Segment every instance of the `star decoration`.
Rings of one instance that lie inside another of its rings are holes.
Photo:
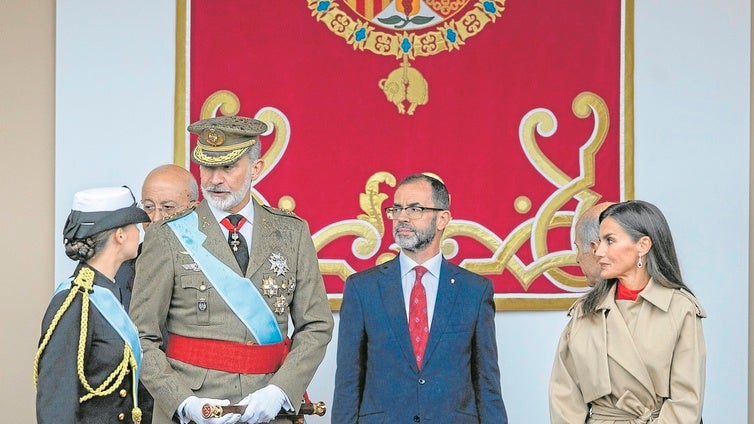
[[[275,299],[274,305],[274,312],[278,314],[282,314],[285,313],[287,305],[287,300],[284,296],[280,296]]]
[[[270,270],[274,272],[279,276],[283,276],[288,270],[287,259],[281,255],[273,252],[268,260],[271,264]]]
[[[263,294],[269,297],[277,296],[279,287],[271,276],[267,276],[263,281],[262,286]]]

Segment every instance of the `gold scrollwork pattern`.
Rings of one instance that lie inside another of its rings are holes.
[[[595,183],[595,156],[605,141],[609,128],[609,112],[603,99],[595,93],[582,92],[572,102],[572,114],[581,119],[593,118],[594,123],[592,133],[578,149],[580,168],[579,175],[571,176],[558,167],[539,147],[538,137],[550,137],[557,131],[557,119],[551,111],[543,108],[533,109],[522,118],[519,127],[519,142],[531,165],[553,186],[553,193],[537,208],[534,216],[523,221],[503,239],[480,223],[456,218],[446,228],[441,246],[444,256],[451,258],[458,254],[459,246],[457,238],[466,237],[480,244],[492,254],[485,258],[465,258],[460,265],[479,274],[496,275],[508,270],[526,291],[534,280],[542,275],[566,291],[579,292],[586,286],[584,278],[564,272],[563,267],[576,265],[574,250],[548,251],[548,232],[557,228],[572,228],[576,218],[602,197],[591,189]],[[312,235],[316,251],[320,251],[334,241],[346,237],[354,237],[352,252],[355,258],[363,260],[374,259],[375,265],[394,258],[399,248],[393,244],[388,248],[392,251],[378,254],[386,233],[382,207],[388,196],[380,190],[382,183],[393,188],[397,182],[395,176],[382,170],[369,177],[359,198],[359,206],[363,212],[354,219],[345,219],[327,225]],[[263,156],[266,164],[260,178],[268,175],[284,155],[290,136],[290,125],[285,115],[275,108],[267,107],[260,110],[255,117],[268,123],[275,134],[274,141]],[[202,118],[213,116],[217,112],[236,114],[240,108],[239,98],[229,91],[222,90],[210,95],[202,107]],[[334,275],[344,280],[356,271],[347,258],[327,259],[320,258],[320,270],[323,275]],[[521,213],[527,212],[532,206],[526,195],[516,197],[514,209]],[[533,260],[526,264],[515,254],[529,242]],[[577,199],[575,211],[560,210],[572,199]],[[280,197],[281,204],[295,205],[295,200],[288,195]],[[268,203],[261,194],[253,190],[254,198],[263,203]],[[552,307],[568,306],[563,302],[555,301]]]
[[[206,119],[216,116],[218,111],[223,115],[228,116],[234,116],[240,111],[240,101],[237,95],[230,91],[224,90],[218,90],[210,95],[203,104],[200,113],[200,119]]]
[[[569,291],[585,288],[585,278],[566,273],[560,268],[576,264],[574,250],[549,252],[547,244],[548,231],[557,228],[572,228],[575,218],[599,200],[600,195],[590,189],[595,183],[595,156],[604,142],[609,128],[609,114],[604,100],[594,93],[584,91],[573,100],[572,109],[575,116],[582,119],[592,117],[594,121],[593,131],[579,149],[580,175],[569,176],[552,162],[538,146],[537,136],[551,137],[557,129],[557,118],[547,109],[534,109],[523,117],[519,129],[519,136],[522,148],[533,167],[554,186],[554,191],[537,210],[535,216],[522,222],[503,239],[480,223],[458,219],[451,221],[444,234],[442,249],[445,257],[453,257],[459,252],[457,238],[466,237],[479,243],[492,253],[489,258],[465,258],[460,265],[479,274],[496,275],[508,270],[526,291],[537,277],[544,275],[552,282]],[[329,225],[314,235],[315,246],[318,251],[337,238],[347,236],[356,236],[353,254],[363,260],[375,255],[385,233],[381,207],[388,196],[378,190],[381,183],[394,187],[396,183],[395,177],[387,172],[379,172],[371,176],[359,198],[361,208],[365,213],[354,219],[337,222]],[[354,271],[346,260],[320,260],[322,274],[337,275],[344,279]],[[525,264],[516,254],[528,241],[531,245],[533,261]],[[571,199],[578,199],[576,211],[562,211],[563,206]],[[379,255],[375,260],[375,265],[390,259],[396,254],[389,252]],[[523,202],[521,195],[517,201]],[[397,250],[392,244],[390,249]]]
[[[360,206],[364,214],[360,214],[356,220],[351,219],[333,223],[316,232],[312,237],[315,246],[315,250],[319,251],[332,241],[345,236],[356,236],[352,248],[355,256],[362,259],[368,259],[377,253],[384,235],[385,228],[381,206],[388,196],[379,190],[379,184],[386,184],[391,187],[395,187],[396,179],[392,174],[385,172],[378,172],[370,177],[365,186],[365,191],[360,194]],[[344,279],[355,271],[345,260],[320,260],[320,271],[324,274],[330,274],[337,275]],[[383,255],[382,262],[386,260]]]

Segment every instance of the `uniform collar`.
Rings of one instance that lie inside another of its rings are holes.
[[[253,223],[254,213],[254,209],[253,205],[254,199],[250,198],[248,203],[239,211],[235,214],[239,214],[246,218],[248,223]],[[214,207],[208,202],[206,203],[218,223],[228,216],[233,214],[230,212],[218,209]]]

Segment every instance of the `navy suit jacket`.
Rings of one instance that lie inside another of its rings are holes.
[[[422,369],[417,368],[410,339],[401,281],[399,259],[395,259],[351,276],[346,281],[340,315],[334,399],[332,410],[332,423],[402,423],[427,421],[437,423],[484,423],[507,424],[507,415],[502,398],[494,322],[495,312],[491,280],[442,260],[437,297]]]

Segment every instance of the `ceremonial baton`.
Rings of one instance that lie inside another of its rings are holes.
[[[303,422],[303,415],[312,415],[323,416],[326,412],[326,406],[324,402],[320,401],[315,403],[308,402],[302,403],[299,409],[299,414],[293,414],[282,408],[275,419],[288,419],[294,422]],[[246,405],[234,405],[224,406],[212,405],[207,403],[202,406],[202,416],[206,419],[220,417],[224,415],[233,413],[240,414],[245,413]]]

